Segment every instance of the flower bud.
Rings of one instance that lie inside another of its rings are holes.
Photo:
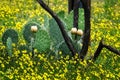
[[[77,28],[72,28],[71,31],[72,34],[76,34],[77,32]]]
[[[83,35],[83,31],[80,29],[78,29],[77,32],[78,35],[82,36]]]
[[[37,26],[31,26],[31,31],[33,32],[37,32],[38,28]]]

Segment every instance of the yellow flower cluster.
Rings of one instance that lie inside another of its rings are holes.
[[[2,44],[2,42],[1,38],[3,33],[6,29],[11,28],[15,29],[19,34],[20,38],[19,43],[19,45],[23,45],[26,44],[24,40],[23,41],[21,32],[24,24],[31,19],[35,17],[38,17],[38,19],[41,23],[44,22],[43,18],[45,14],[49,15],[46,11],[42,9],[38,3],[34,0],[17,0],[19,1],[13,0],[2,0],[0,4],[0,56],[0,80],[10,80],[8,79],[15,80],[44,80],[89,80],[103,80],[101,79],[110,80],[119,80],[120,76],[120,57],[112,54],[112,53],[105,49],[103,50],[102,51],[100,56],[95,63],[90,60],[85,60],[83,61],[78,58],[78,55],[72,57],[68,55],[66,56],[62,56],[62,51],[57,52],[60,56],[59,60],[58,58],[57,60],[55,56],[50,56],[50,58],[48,58],[47,53],[39,53],[36,49],[34,50],[35,54],[36,55],[32,56],[32,53],[25,50],[20,51],[18,48],[18,45],[13,44],[13,54],[11,57],[7,55],[6,47]],[[91,21],[91,43],[88,54],[85,59],[89,59],[92,56],[96,49],[100,40],[104,37],[104,42],[109,45],[111,45],[120,50],[120,19],[119,21],[120,15],[120,9],[119,11],[120,5],[119,7],[120,2],[116,3],[114,6],[109,8],[107,13],[105,8],[103,7],[104,3],[99,1],[97,2],[92,2]],[[47,4],[48,6],[52,8],[53,11],[58,12],[62,10],[66,12],[67,14],[67,0],[44,0]]]

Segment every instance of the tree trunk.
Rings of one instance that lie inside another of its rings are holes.
[[[90,41],[90,25],[91,27],[90,22],[90,13],[91,9],[90,11],[91,8],[90,3],[91,5],[91,0],[81,0],[84,10],[84,14],[85,24],[84,33],[83,42],[83,46],[81,51],[80,52],[80,56],[78,56],[82,59],[84,59],[85,55],[86,56],[88,49],[88,48]]]

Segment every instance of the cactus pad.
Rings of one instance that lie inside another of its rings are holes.
[[[44,52],[48,52],[50,50],[51,40],[49,35],[48,32],[47,32],[44,30],[40,30],[42,29],[38,30],[38,32],[36,34],[35,43],[34,44],[34,48],[36,48],[39,52],[43,53]]]
[[[61,32],[58,25],[57,25],[56,21],[54,19],[51,19],[49,20],[49,27],[50,29],[49,29],[49,33],[53,43],[53,46],[56,50],[62,51],[63,53],[69,54],[70,51],[69,50],[65,42],[65,43]],[[63,43],[62,42],[63,42]],[[62,44],[61,43],[62,43]],[[59,45],[60,44],[60,45]]]
[[[40,26],[38,23],[34,22],[30,21],[32,22],[29,22],[24,26],[23,35],[24,38],[27,43],[30,43],[31,41],[30,42],[31,38],[31,37],[35,37],[36,36],[32,34],[34,33],[31,31],[31,26],[37,26],[39,30]]]
[[[12,43],[17,43],[18,41],[18,34],[15,30],[11,29],[6,30],[3,34],[2,39],[3,44],[6,45],[8,37],[9,38],[13,39],[12,40]]]

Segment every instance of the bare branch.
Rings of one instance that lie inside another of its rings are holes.
[[[73,25],[74,23],[73,27],[76,27],[78,30],[78,24],[79,12],[79,6],[80,0],[75,0],[74,3],[73,9],[74,13],[74,18],[73,16],[74,20],[74,22]]]
[[[73,23],[73,27],[74,27],[78,29],[78,25],[79,13],[79,6],[80,0],[75,0],[73,4],[74,4],[73,7],[74,17],[73,15],[74,20]],[[77,33],[75,36],[75,41],[77,38]]]
[[[93,60],[95,61],[98,57],[100,53],[103,48],[102,40],[101,40],[97,49],[95,53],[94,54]]]
[[[74,0],[68,0],[68,13],[71,13],[69,12],[73,10]]]
[[[97,49],[94,55],[93,60],[94,61],[97,59],[102,49],[105,48],[114,53],[120,56],[120,51],[119,51],[112,47],[105,44],[103,44],[103,40],[101,40]]]
[[[104,44],[103,43],[103,47],[116,54],[120,56],[120,51],[119,51],[112,47],[108,45]]]

